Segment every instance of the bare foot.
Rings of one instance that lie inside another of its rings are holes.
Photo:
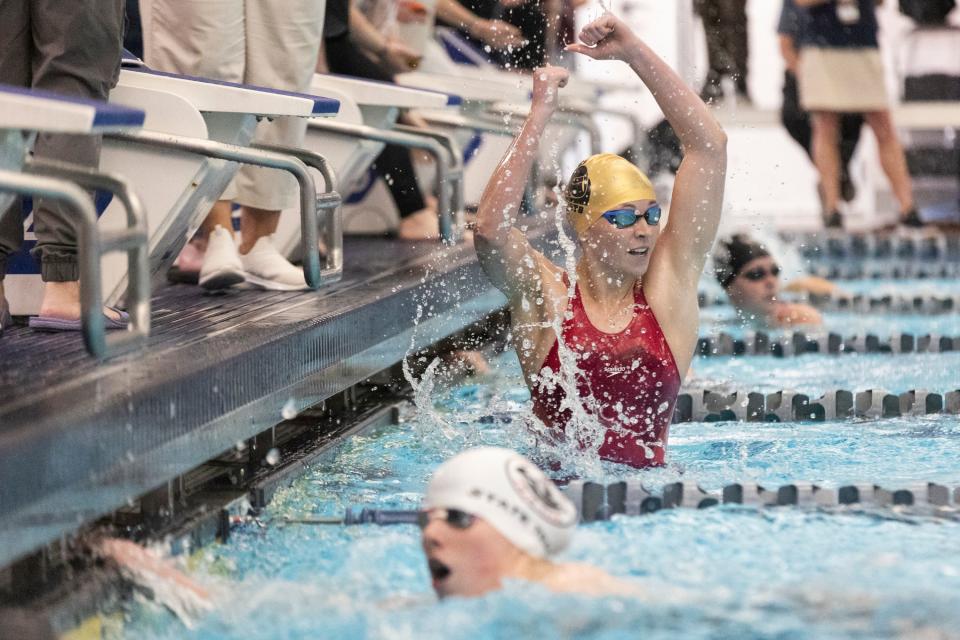
[[[194,237],[184,246],[174,264],[181,271],[193,273],[199,273],[201,269],[206,249],[207,241],[206,237]]]
[[[80,291],[80,284],[77,280],[72,282],[45,282],[44,293],[39,316],[69,320],[76,320],[81,318]],[[114,310],[104,307],[103,314],[115,321],[120,321],[122,316]]]
[[[400,220],[397,234],[399,239],[412,241],[421,240],[432,240],[440,238],[439,227],[438,202],[435,197],[427,197],[426,207]]]

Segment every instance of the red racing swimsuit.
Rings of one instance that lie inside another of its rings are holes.
[[[635,310],[630,324],[621,332],[612,334],[598,330],[588,319],[577,285],[570,307],[571,315],[564,321],[562,329],[563,342],[577,360],[576,376],[578,392],[585,410],[595,416],[608,429],[598,452],[601,458],[639,468],[663,465],[669,428],[681,380],[674,358],[659,324],[640,287],[634,289]],[[540,375],[531,391],[534,414],[548,426],[562,433],[572,417],[569,408],[561,409],[565,391],[556,381],[560,366],[560,347],[558,339],[553,345],[541,368]],[[591,410],[590,405],[600,408],[599,412]],[[593,398],[593,402],[583,402],[587,398]]]

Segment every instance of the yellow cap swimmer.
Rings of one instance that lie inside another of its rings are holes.
[[[640,200],[656,200],[656,194],[652,184],[648,177],[634,165],[620,156],[608,153],[594,155],[581,163],[574,172],[565,190],[566,211],[568,219],[579,236],[589,228],[607,211],[622,203]]]

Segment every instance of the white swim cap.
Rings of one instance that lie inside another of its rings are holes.
[[[562,551],[569,543],[577,522],[577,512],[574,505],[541,470],[525,457],[508,449],[492,447],[479,447],[460,453],[441,465],[430,480],[422,505],[424,509],[439,508],[456,509],[481,517],[519,548],[536,557],[547,557]]]

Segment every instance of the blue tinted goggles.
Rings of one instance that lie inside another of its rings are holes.
[[[657,204],[652,204],[646,211],[639,213],[634,209],[630,208],[611,210],[603,213],[602,217],[610,223],[621,229],[633,226],[639,219],[643,218],[651,226],[655,226],[659,224],[662,212],[661,207]]]

